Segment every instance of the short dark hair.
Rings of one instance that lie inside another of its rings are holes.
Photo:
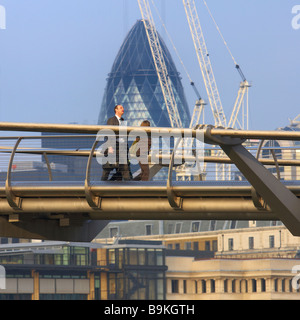
[[[144,120],[141,124],[141,126],[150,126],[150,121],[146,120]]]
[[[114,111],[115,113],[118,107],[119,106],[121,105],[117,104],[116,104],[114,108]]]

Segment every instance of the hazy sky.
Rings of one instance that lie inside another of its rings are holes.
[[[0,0],[0,5],[6,9],[6,30],[0,30],[0,121],[20,122],[67,123],[74,122],[94,125],[97,121],[107,77],[117,53],[128,31],[141,16],[137,0]],[[300,112],[300,29],[294,29],[291,22],[293,18],[292,9],[295,5],[300,5],[300,0],[206,0],[235,58],[241,67],[248,81],[252,83],[249,94],[250,116],[250,129],[274,129],[287,124],[289,119],[295,118]],[[241,80],[227,51],[204,5],[202,0],[197,0],[198,11],[226,116],[230,116]],[[155,0],[156,5],[164,21],[184,64],[205,100],[206,95],[183,5],[182,0]],[[166,42],[180,73],[188,102],[192,111],[196,98],[183,68],[166,37]],[[157,29],[163,37],[167,36],[152,6]],[[207,106],[206,119],[210,119],[210,110]]]

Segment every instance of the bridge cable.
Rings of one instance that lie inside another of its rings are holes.
[[[217,30],[223,41],[225,46],[231,57],[234,63],[236,68],[240,75],[243,81],[246,81],[246,79],[240,67],[236,61],[225,39],[221,31],[212,14],[205,0],[203,0],[204,3],[213,22],[214,23]]]

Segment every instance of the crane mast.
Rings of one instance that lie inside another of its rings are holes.
[[[226,127],[226,118],[223,109],[217,86],[214,75],[205,41],[199,19],[194,0],[183,0],[183,2],[193,41],[201,71],[209,101],[215,121],[215,125]]]
[[[241,107],[245,97],[245,95],[248,96],[248,92],[250,85],[246,79],[240,83],[240,87],[239,88],[237,97],[230,119],[227,126],[232,128],[236,127],[236,123],[238,122],[238,115],[240,112]],[[245,129],[245,125],[243,120],[241,124],[240,122],[239,125],[240,129]],[[247,104],[246,111],[246,115],[248,119],[248,106]],[[248,131],[248,120],[246,123],[246,128]]]
[[[139,7],[141,12],[144,25],[149,43],[152,55],[164,98],[165,103],[169,116],[171,127],[175,127],[182,128],[182,123],[179,114],[177,106],[172,88],[171,81],[169,77],[163,53],[158,36],[157,32],[154,26],[154,22],[149,4],[147,0],[138,0]]]
[[[206,90],[211,108],[215,123],[215,125],[220,126],[226,127],[227,125],[225,114],[222,105],[216,82],[204,37],[196,7],[194,0],[183,0],[183,2],[195,49]],[[216,164],[216,180],[225,180],[226,171],[228,170],[227,166],[223,164]],[[197,111],[198,110],[194,110],[193,118],[198,118]],[[195,119],[192,119],[191,123],[195,121]],[[228,174],[230,175],[230,169]],[[217,153],[220,155],[220,152]],[[201,110],[199,107],[199,111]]]

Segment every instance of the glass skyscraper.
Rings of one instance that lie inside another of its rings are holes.
[[[117,104],[123,104],[125,111],[124,117],[128,126],[139,126],[143,120],[150,120],[151,126],[164,127],[170,127],[170,122],[156,70],[143,21],[139,20],[131,29],[125,39],[117,55],[109,74],[98,120],[98,124],[102,125],[106,124],[108,118],[114,115],[114,106]],[[171,82],[178,110],[183,126],[187,128],[190,122],[190,115],[183,88],[179,74],[172,59],[171,55],[161,37],[159,36],[160,45],[161,45],[165,60],[167,69]]]

